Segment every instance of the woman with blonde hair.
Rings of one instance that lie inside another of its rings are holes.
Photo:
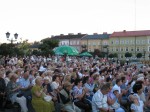
[[[44,97],[46,92],[46,88],[42,88],[42,85],[43,81],[41,77],[37,77],[35,81],[36,84],[34,85],[31,91],[32,93],[32,102],[33,108],[34,108],[36,112],[53,112],[54,110],[54,105],[52,101],[50,101],[48,102],[44,100]]]

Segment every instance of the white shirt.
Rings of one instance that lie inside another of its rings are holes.
[[[104,108],[108,109],[107,98],[107,96],[102,94],[100,90],[98,90],[94,95],[92,99],[92,112],[99,112],[100,110],[98,109],[103,108]]]
[[[79,72],[78,73],[80,80],[83,76],[83,74]]]
[[[130,93],[135,93],[133,91],[133,87],[135,83],[135,82],[134,80],[131,84],[130,89]]]
[[[53,81],[51,85],[52,90],[57,89],[58,89],[59,85],[60,84],[55,81]]]

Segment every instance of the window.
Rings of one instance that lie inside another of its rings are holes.
[[[150,45],[149,47],[149,52],[150,50]]]
[[[119,40],[116,40],[116,44],[119,44]]]
[[[126,47],[126,51],[128,51],[128,47]]]
[[[70,42],[70,45],[72,45],[72,42]]]
[[[101,45],[101,42],[99,42],[99,45]]]
[[[117,47],[116,50],[117,51],[119,51]]]
[[[96,46],[96,44],[97,43],[93,42],[93,46]]]
[[[133,51],[133,48],[131,48],[131,51]]]
[[[145,40],[142,40],[142,44],[145,44]]]
[[[123,58],[123,55],[121,55],[121,58]]]
[[[113,40],[111,43],[113,44]]]
[[[116,51],[116,48],[113,48],[113,51]]]
[[[137,51],[140,51],[139,48],[140,47],[137,47]]]
[[[124,44],[124,41],[122,40],[119,42],[122,44]]]
[[[136,44],[140,44],[140,40],[136,40]]]
[[[126,40],[126,44],[129,44],[129,40]]]
[[[148,39],[148,44],[150,44],[150,39]]]
[[[123,51],[123,48],[120,48],[120,51]]]

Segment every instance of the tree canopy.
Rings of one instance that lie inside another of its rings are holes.
[[[126,59],[128,57],[132,57],[132,53],[126,52],[125,55]]]
[[[53,49],[56,47],[58,47],[59,41],[57,40],[46,38],[48,39],[44,39],[40,42],[43,44],[40,44],[39,49],[40,49],[42,54],[46,56],[50,55],[49,54],[53,55],[54,54]]]

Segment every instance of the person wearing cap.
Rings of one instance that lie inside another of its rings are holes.
[[[64,85],[63,89],[59,92],[59,96],[60,100],[59,98],[61,105],[62,109],[68,112],[81,112],[81,111],[77,106],[76,107],[72,101],[72,99],[71,90],[73,85],[69,82],[65,82]]]

